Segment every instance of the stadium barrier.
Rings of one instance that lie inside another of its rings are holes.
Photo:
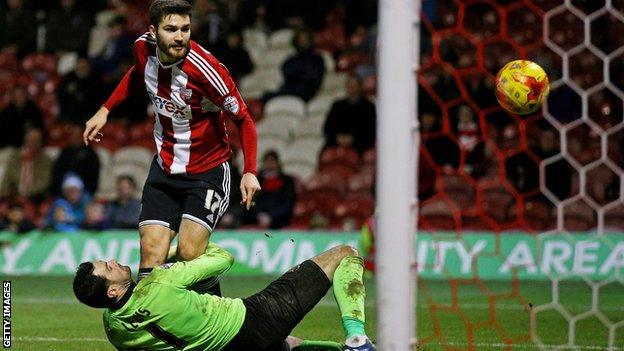
[[[460,239],[454,233],[430,235],[425,233],[419,234],[416,249],[420,279],[467,279],[478,277],[482,280],[545,280],[562,278],[600,280],[621,279],[624,268],[624,236],[620,233],[606,233],[600,237],[588,232],[563,235],[532,235],[524,233],[512,232],[496,235],[485,232],[465,232]],[[32,233],[24,235],[1,233],[0,272],[4,275],[70,275],[81,261],[113,258],[136,269],[139,261],[139,241],[136,231],[113,231],[101,233]],[[331,247],[342,244],[359,245],[359,232],[262,232],[220,231],[213,238],[214,242],[228,250],[235,256],[235,264],[228,274],[238,275],[281,274],[293,266]]]

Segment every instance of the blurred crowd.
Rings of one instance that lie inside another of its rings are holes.
[[[566,230],[588,230],[598,223],[597,208],[620,200],[620,179],[624,133],[619,127],[623,117],[624,61],[617,55],[605,71],[600,55],[609,55],[624,44],[624,22],[607,12],[592,21],[586,34],[581,18],[567,9],[550,18],[548,36],[544,42],[543,20],[545,13],[562,3],[554,0],[464,2],[448,0],[423,0],[419,86],[419,119],[422,136],[419,172],[420,221],[422,228],[504,230],[508,229],[545,230],[556,225],[556,203],[575,197],[564,206]],[[219,225],[234,228],[358,229],[374,212],[377,0],[290,1],[286,0],[194,0],[192,37],[226,65],[247,101],[258,128],[260,165],[259,178],[263,190],[252,212],[239,207],[240,193],[233,191],[230,208]],[[153,149],[151,112],[145,96],[136,96],[112,113],[112,120],[104,131],[106,138],[94,148],[81,144],[81,129],[132,63],[132,41],[148,29],[147,1],[115,0],[61,1],[0,0],[0,183],[0,227],[21,233],[35,228],[67,231],[135,228],[138,216],[138,198]],[[552,85],[546,113],[525,116],[509,115],[499,107],[494,96],[494,75],[506,62],[520,57],[535,61],[547,71]],[[623,226],[624,205],[611,206],[603,215],[606,225]],[[579,11],[589,14],[601,7],[598,1],[574,1]],[[572,50],[565,82],[561,52]],[[583,105],[582,92],[608,80],[611,84],[591,89]],[[233,136],[234,168],[240,147]],[[590,35],[591,48],[575,49],[584,45],[584,35]],[[232,172],[235,185],[240,174]]]

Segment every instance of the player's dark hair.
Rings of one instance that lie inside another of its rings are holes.
[[[78,268],[73,283],[73,290],[75,295],[79,301],[89,306],[96,308],[106,308],[114,305],[115,299],[107,297],[107,287],[106,280],[102,277],[93,274],[95,266],[90,262],[82,262]]]
[[[187,15],[192,16],[192,6],[185,0],[154,0],[149,8],[149,15],[151,23],[154,27],[158,28],[158,24],[161,22],[164,17],[172,14],[183,15]]]

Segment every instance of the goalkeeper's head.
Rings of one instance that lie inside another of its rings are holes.
[[[77,270],[73,284],[74,293],[79,301],[89,306],[97,308],[106,308],[113,307],[115,303],[121,299],[132,284],[131,273],[130,267],[121,265],[114,260],[104,261],[100,260],[98,261],[81,263]]]

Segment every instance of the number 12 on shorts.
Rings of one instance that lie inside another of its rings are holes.
[[[205,205],[204,207],[209,210],[212,214],[216,214],[219,208],[222,199],[220,195],[213,190],[212,189],[208,189],[205,201]]]

